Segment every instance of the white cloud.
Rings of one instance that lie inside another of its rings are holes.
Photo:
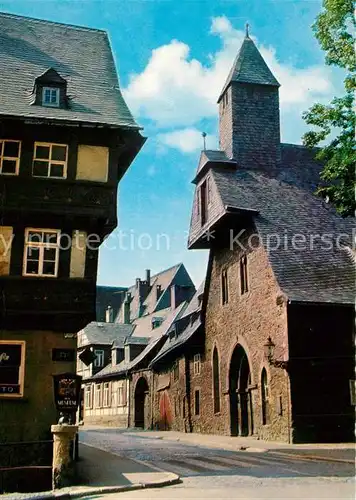
[[[157,140],[169,147],[178,149],[184,153],[192,153],[203,149],[203,141],[202,132],[195,128],[184,128],[186,129],[181,129],[170,132],[162,133],[157,136]],[[208,135],[206,138],[206,144],[208,149],[216,149],[216,138],[212,135]]]
[[[188,153],[194,150],[200,140],[195,126],[202,120],[217,118],[217,100],[244,37],[244,32],[234,29],[230,22],[225,16],[212,18],[210,33],[220,38],[222,46],[220,50],[210,55],[210,62],[206,65],[196,59],[190,57],[190,47],[181,41],[174,40],[153,50],[147,65],[140,74],[131,75],[130,82],[124,93],[129,105],[136,117],[150,120],[156,127],[161,128],[187,127],[185,129],[161,134],[161,141],[170,146],[175,146]],[[282,113],[291,112],[300,120],[301,111],[308,108],[312,102],[331,94],[332,86],[330,80],[329,69],[323,66],[312,66],[301,69],[279,61],[274,48],[262,46],[255,37],[255,43],[272,71],[281,84],[280,97]]]

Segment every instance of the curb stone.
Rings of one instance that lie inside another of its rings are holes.
[[[138,483],[122,486],[118,486],[88,487],[84,490],[80,490],[75,486],[71,488],[74,491],[65,491],[69,489],[40,493],[7,494],[1,495],[2,500],[67,500],[80,498],[103,494],[117,493],[152,488],[157,488],[169,486],[182,483],[180,476],[179,476],[170,472],[171,478],[159,481],[153,481],[149,483]]]

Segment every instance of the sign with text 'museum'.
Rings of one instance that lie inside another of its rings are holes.
[[[53,375],[54,385],[54,394],[55,402],[57,409],[61,412],[75,412],[79,406],[81,382],[82,378],[74,373],[63,373],[61,374]]]
[[[22,341],[0,341],[0,396],[6,396],[21,397],[23,392],[23,382],[24,360],[24,349],[25,343]]]

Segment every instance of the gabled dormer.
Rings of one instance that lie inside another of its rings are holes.
[[[67,89],[67,81],[59,75],[59,73],[54,68],[50,68],[45,72],[36,78],[35,81],[33,91],[33,100],[32,104],[45,107],[58,108],[68,108]]]

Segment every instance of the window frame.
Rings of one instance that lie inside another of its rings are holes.
[[[22,275],[25,277],[54,278],[58,278],[58,273],[60,253],[60,239],[61,231],[60,229],[38,228],[31,228],[25,228],[24,254],[23,255],[23,270]],[[39,248],[39,273],[27,273],[26,270],[27,261],[28,261],[27,255],[27,251],[28,247]],[[43,274],[44,253],[44,249],[49,249],[47,248],[52,248],[56,250],[55,263],[55,274]],[[27,242],[29,232],[48,233],[57,234],[57,239],[56,243],[34,242]]]
[[[19,388],[19,393],[15,394],[7,393],[0,393],[0,399],[6,399],[10,398],[19,399],[24,397],[24,378],[25,372],[26,350],[26,341],[22,340],[10,340],[2,339],[0,342],[0,354],[1,352],[1,344],[8,345],[21,345],[21,360],[19,368],[18,378],[18,382]],[[10,384],[4,384],[7,385],[12,385]]]
[[[201,413],[200,414],[201,406],[201,398],[200,389],[195,389],[194,392],[194,416],[198,417]],[[198,395],[198,400],[197,398]],[[198,401],[198,405],[197,403]]]
[[[221,402],[220,379],[220,366],[219,353],[217,348],[215,344],[213,351],[212,363],[213,391],[213,398],[214,414],[219,414],[221,411]]]
[[[176,360],[173,364],[172,368],[173,380],[175,382],[179,380],[179,362],[177,361]]]
[[[19,170],[21,154],[21,149],[22,143],[20,140],[10,139],[0,139],[0,175],[11,176],[15,176],[19,174]],[[4,156],[5,143],[7,142],[13,142],[18,143],[19,146],[18,155],[17,157]],[[2,172],[3,162],[3,160],[9,160],[13,161],[16,160],[16,168],[15,173],[7,173]]]
[[[42,106],[47,107],[59,108],[60,106],[60,88],[58,87],[53,87],[43,86],[42,89],[42,96],[41,94],[42,99],[41,100]],[[56,93],[56,101],[54,102],[46,102],[45,99],[46,91],[50,91],[51,93],[55,91]]]
[[[93,405],[92,396],[92,386],[91,384],[85,386],[85,409],[92,409]]]
[[[93,366],[96,368],[102,368],[104,367],[105,359],[105,351],[102,349],[94,349],[94,353],[96,357],[93,362]],[[100,364],[97,360],[98,358],[102,359],[102,362]],[[97,354],[100,353],[99,355]]]
[[[118,407],[122,407],[126,406],[125,384],[119,384],[116,390],[117,398],[117,405]]]
[[[229,295],[228,276],[228,269],[226,268],[221,271],[221,299],[222,305],[224,305],[228,304],[229,300]]]
[[[94,396],[95,408],[101,408],[102,406],[102,383],[99,383],[95,384],[95,391]]]
[[[106,408],[110,407],[110,382],[104,382],[103,385],[103,401],[102,405],[105,409]]]
[[[261,399],[262,421],[262,425],[264,426],[269,424],[270,422],[270,406],[269,401],[270,397],[269,393],[268,376],[266,368],[263,368],[261,372]]]
[[[241,256],[240,261],[240,294],[243,295],[248,293],[249,292],[248,271],[248,266],[247,255],[245,254]]]
[[[49,179],[67,179],[68,154],[68,144],[55,143],[43,142],[35,142],[34,144],[32,164],[32,177],[36,178]],[[58,146],[66,148],[66,155],[65,160],[51,160],[53,146]],[[47,176],[41,175],[34,175],[34,165],[35,161],[44,162],[42,163],[48,162]],[[49,147],[49,156],[47,159],[43,158],[37,158],[36,155],[38,145],[40,147]],[[53,165],[59,165],[63,166],[63,177],[53,176],[50,175],[51,167]]]
[[[194,375],[200,375],[201,371],[201,357],[200,353],[196,353],[198,354],[194,354],[193,359],[193,371]]]

